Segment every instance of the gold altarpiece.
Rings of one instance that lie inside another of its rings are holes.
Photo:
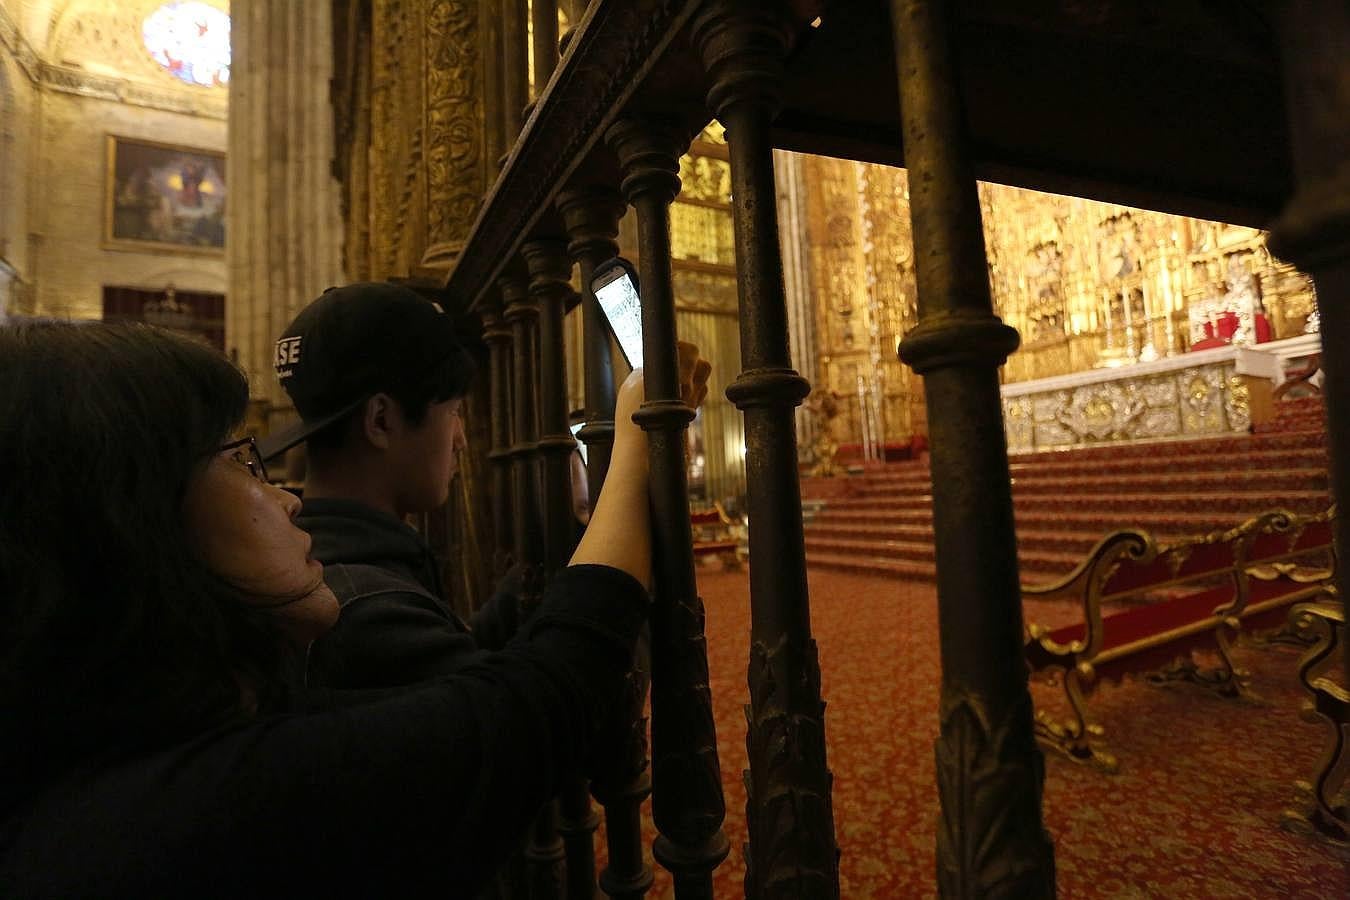
[[[1255,314],[1264,315],[1272,341],[1317,331],[1316,306],[1310,278],[1269,255],[1261,230],[986,183],[979,186],[994,305],[999,315],[1022,334],[1022,345],[1001,371],[1007,384],[1186,354],[1195,342],[1213,333],[1218,313],[1237,309],[1236,344],[1255,340]],[[805,222],[795,235],[809,264],[817,384],[835,392],[839,410],[834,426],[837,442],[870,446],[902,442],[927,430],[921,381],[894,355],[901,336],[917,322],[906,172],[899,169],[826,158],[799,157],[806,197]]]
[[[436,277],[447,271],[467,234],[493,171],[484,156],[488,115],[483,100],[484,69],[478,3],[453,0],[333,0],[336,58],[333,89],[337,156],[335,163],[341,185],[346,273],[351,280]]]

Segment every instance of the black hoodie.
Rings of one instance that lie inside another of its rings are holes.
[[[518,622],[517,588],[510,574],[500,590],[466,623],[445,603],[434,556],[421,536],[404,522],[350,499],[307,499],[295,522],[313,537],[312,555],[324,565],[325,579],[343,607],[336,626],[311,647],[307,682],[312,686],[338,688],[383,688],[412,684],[457,671],[478,660],[485,651],[501,649],[515,632]]]

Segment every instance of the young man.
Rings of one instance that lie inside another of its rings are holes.
[[[275,368],[302,422],[263,442],[263,455],[272,457],[301,442],[308,443],[302,509],[295,522],[313,537],[312,555],[324,565],[325,578],[343,606],[337,625],[311,648],[308,679],[312,685],[340,688],[376,688],[410,684],[454,671],[473,661],[481,651],[501,648],[516,628],[517,604],[510,591],[499,592],[466,624],[445,603],[435,560],[423,538],[403,520],[407,515],[436,509],[447,501],[460,450],[464,448],[463,402],[473,375],[473,362],[455,338],[449,317],[436,305],[407,288],[387,283],[361,283],[330,289],[301,312],[276,343]]]

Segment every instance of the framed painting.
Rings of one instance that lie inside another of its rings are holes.
[[[104,246],[110,249],[136,251],[152,250],[207,255],[223,255],[225,238],[226,164],[224,153],[109,135],[107,139],[107,181]]]

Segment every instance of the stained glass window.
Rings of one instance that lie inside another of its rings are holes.
[[[143,41],[151,56],[172,75],[189,84],[203,86],[223,86],[228,83],[230,60],[230,18],[226,12],[198,0],[180,0],[162,5],[149,15],[143,23]]]

